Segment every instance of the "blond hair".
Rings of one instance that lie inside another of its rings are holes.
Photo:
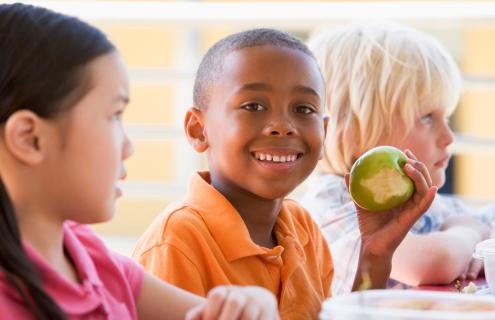
[[[405,137],[411,130],[417,118],[425,108],[437,105],[443,106],[449,115],[454,111],[459,99],[461,88],[461,80],[460,71],[450,55],[437,40],[426,34],[408,27],[393,23],[369,24],[351,25],[331,32],[325,31],[317,34],[311,38],[308,45],[313,52],[322,71],[326,84],[326,100],[327,112],[330,117],[323,161],[324,170],[341,175],[349,171],[357,155],[379,144],[382,139],[395,137],[400,138]]]

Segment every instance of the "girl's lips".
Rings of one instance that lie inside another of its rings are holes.
[[[122,196],[122,191],[120,187],[116,186],[115,187],[115,193],[116,197],[118,197]]]

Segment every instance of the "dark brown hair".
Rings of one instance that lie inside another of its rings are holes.
[[[52,118],[67,110],[88,91],[89,76],[85,73],[87,64],[99,56],[112,52],[116,49],[101,31],[76,18],[57,13],[40,7],[17,3],[0,5],[0,127],[2,127],[12,114],[21,109],[29,110],[44,118]],[[63,311],[45,291],[36,268],[24,251],[14,208],[0,176],[0,267],[10,284],[16,289],[36,318],[41,319],[66,319]]]

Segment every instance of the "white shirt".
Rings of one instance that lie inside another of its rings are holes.
[[[323,174],[311,177],[306,194],[301,198],[301,203],[309,212],[315,221],[320,227],[330,247],[334,265],[334,277],[332,283],[332,295],[340,295],[351,291],[358,263],[361,241],[356,210],[346,186],[343,177],[331,174]],[[447,217],[452,215],[471,214],[488,224],[494,230],[495,222],[495,203],[476,211],[470,208],[457,197],[438,194],[428,211],[416,222],[411,231],[415,234],[426,234],[433,231],[438,231]]]

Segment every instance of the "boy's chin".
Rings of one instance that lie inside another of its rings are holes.
[[[444,186],[446,180],[445,173],[440,173],[442,174],[439,174],[432,176],[432,184],[440,189],[440,188]]]
[[[260,197],[264,199],[273,200],[284,198],[290,194],[293,190],[294,189],[289,189],[291,190],[258,190],[255,194]],[[275,189],[277,188],[272,188]]]

